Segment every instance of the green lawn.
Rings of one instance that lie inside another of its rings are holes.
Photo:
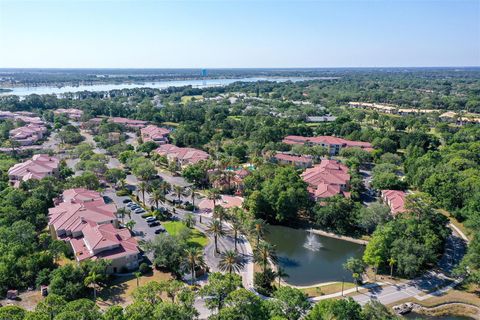
[[[193,100],[193,98],[198,101],[199,100],[203,100],[203,96],[201,95],[195,95],[193,96],[182,96],[181,99],[181,103],[184,104],[185,104]]]
[[[188,243],[195,246],[204,247],[208,244],[208,240],[206,236],[202,233],[196,229],[192,229],[192,234],[190,238],[189,239]],[[162,224],[165,228],[169,234],[173,236],[179,233],[182,229],[187,228],[183,223],[184,222],[176,221],[165,221],[167,222],[162,222]]]

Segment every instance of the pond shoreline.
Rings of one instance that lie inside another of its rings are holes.
[[[354,243],[366,246],[368,243],[368,241],[360,239],[358,239],[346,236],[339,235],[329,232],[321,230],[315,229],[306,229],[304,230],[318,235],[333,238],[340,240],[348,241]]]

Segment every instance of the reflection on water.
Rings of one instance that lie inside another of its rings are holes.
[[[275,245],[276,245],[280,266],[284,268],[289,277],[285,279],[288,283],[295,285],[310,285],[322,282],[337,281],[352,281],[351,274],[347,271],[343,269],[343,265],[349,257],[361,258],[364,250],[364,246],[358,244],[345,241],[312,234],[307,231],[280,226],[270,226],[269,231],[266,235],[266,240]],[[309,244],[315,246],[315,251],[309,245]]]

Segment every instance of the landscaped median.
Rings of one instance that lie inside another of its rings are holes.
[[[190,229],[191,234],[187,242],[189,245],[201,247],[205,247],[208,243],[208,238],[204,234],[199,231],[195,229]],[[161,223],[162,225],[171,236],[176,236],[185,229],[188,229],[183,222],[179,221],[166,221]]]

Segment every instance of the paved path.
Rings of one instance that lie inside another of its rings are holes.
[[[372,300],[377,300],[383,304],[391,304],[407,298],[414,298],[418,300],[424,300],[434,296],[438,296],[449,290],[462,281],[461,279],[451,277],[452,271],[462,258],[466,250],[466,243],[460,234],[456,232],[455,228],[452,228],[452,233],[447,239],[445,247],[445,251],[436,269],[428,271],[420,277],[402,284],[394,284],[382,287],[377,286],[370,288],[368,292],[355,295],[353,299],[363,305]]]

